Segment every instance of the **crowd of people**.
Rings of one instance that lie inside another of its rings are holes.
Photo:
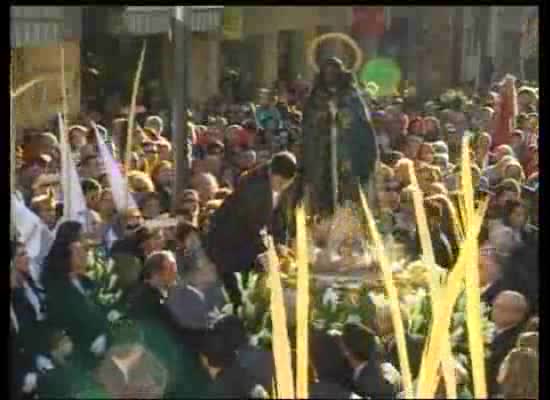
[[[45,252],[35,252],[20,231],[12,243],[10,327],[11,337],[11,393],[14,399],[66,397],[110,398],[267,397],[273,392],[274,364],[272,351],[252,343],[242,321],[235,314],[213,320],[211,311],[230,302],[238,306],[242,300],[235,272],[265,274],[267,249],[272,245],[280,255],[293,245],[293,215],[300,184],[304,145],[315,138],[305,137],[301,119],[308,100],[307,84],[300,82],[261,90],[254,101],[242,101],[232,93],[220,96],[189,112],[188,137],[192,152],[191,178],[180,193],[172,193],[175,176],[173,133],[168,120],[145,99],[140,97],[129,167],[125,172],[128,190],[137,207],[121,207],[97,139],[104,141],[123,172],[129,116],[121,109],[90,107],[66,129],[69,146],[78,171],[88,213],[84,223],[64,219],[63,188],[59,177],[62,158],[58,125],[17,133],[16,195],[54,237]],[[538,89],[507,76],[484,92],[446,91],[442,96],[423,103],[413,94],[378,97],[357,82],[370,115],[379,155],[370,198],[380,232],[402,244],[411,260],[419,257],[421,250],[412,198],[410,170],[414,170],[422,191],[437,265],[452,270],[464,238],[452,221],[460,218],[461,172],[461,145],[468,135],[476,200],[491,199],[479,239],[479,269],[482,300],[489,305],[496,332],[486,351],[488,394],[505,398],[538,398]],[[315,398],[398,398],[402,391],[396,346],[389,311],[379,308],[374,329],[356,321],[347,323],[338,337],[312,327],[310,345],[310,397]],[[417,375],[425,339],[408,333],[406,339],[414,379]],[[458,381],[468,380],[472,371],[457,369]],[[437,396],[446,397],[442,384]]]

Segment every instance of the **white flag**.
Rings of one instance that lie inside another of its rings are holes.
[[[27,207],[23,201],[15,193],[11,195],[12,205],[14,209],[14,214],[15,228],[18,234],[20,240],[25,246],[28,255],[31,260],[31,273],[32,277],[36,282],[40,282],[41,269],[42,263],[54,241],[54,235],[37,215]]]
[[[114,159],[112,154],[108,149],[103,139],[100,134],[96,124],[92,122],[95,133],[99,151],[111,188],[114,203],[118,212],[120,213],[132,208],[138,208],[132,195],[129,191],[126,180],[122,174],[119,166]]]
[[[87,231],[88,219],[87,217],[88,213],[86,202],[82,189],[80,181],[69,146],[67,139],[63,120],[61,114],[58,114],[60,135],[61,159],[61,185],[63,192],[63,215],[62,222],[70,220],[80,222],[83,226],[84,231]]]

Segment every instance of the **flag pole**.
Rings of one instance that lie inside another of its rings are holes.
[[[16,186],[15,182],[16,178],[16,142],[15,119],[15,96],[11,95],[11,91],[14,85],[15,78],[14,75],[14,52],[12,48],[10,60],[10,193],[14,195]],[[15,224],[15,206],[12,201],[10,204],[10,239],[15,240],[16,233]]]
[[[173,185],[172,210],[176,207],[177,194],[184,188],[188,181],[191,164],[191,147],[189,141],[190,136],[187,111],[189,107],[190,75],[190,52],[191,38],[188,21],[190,8],[186,6],[175,6],[173,9],[172,26],[172,45],[174,61],[173,66],[172,117],[171,126],[172,138],[172,142],[174,146],[175,166],[176,171]]]
[[[61,84],[63,117],[61,119],[63,123],[59,125],[60,129],[59,136],[60,134],[60,143],[65,143],[67,147],[70,147],[70,143],[68,143],[68,137],[67,133],[68,125],[68,118],[69,108],[66,94],[67,94],[65,75],[65,59],[64,46],[61,44],[60,51]],[[68,203],[63,205],[64,209],[64,215],[71,215],[72,205],[70,199],[71,196],[64,196],[64,200]],[[67,167],[69,159],[68,159],[71,155],[70,149],[64,149],[67,150],[61,153],[61,161],[63,166],[63,159],[65,156],[65,164]],[[71,194],[71,180],[67,178],[68,187],[66,189]]]
[[[134,132],[134,127],[137,97],[139,89],[140,82],[144,61],[146,50],[146,42],[144,39],[143,45],[138,64],[135,77],[133,83],[133,87],[130,107],[128,119],[128,126],[125,159],[125,163],[124,163],[126,175],[126,180],[130,169],[131,158]],[[127,198],[129,197],[129,189],[127,192]],[[126,208],[128,207],[129,201],[128,198]],[[126,186],[129,188],[129,185]]]

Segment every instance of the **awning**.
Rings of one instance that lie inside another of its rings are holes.
[[[173,9],[173,7],[161,6],[127,6],[124,17],[129,34],[142,35],[166,33],[170,30],[170,25]],[[221,31],[223,14],[223,6],[192,6],[191,27],[192,32],[210,32]]]
[[[58,43],[64,40],[80,40],[82,29],[82,7],[61,7],[51,6],[47,7],[29,6],[12,6],[10,9],[10,30],[11,36],[10,40],[12,48],[21,47],[37,47],[50,45],[54,43]]]
[[[11,47],[35,46],[39,46],[53,42],[60,42],[63,38],[63,26],[64,16],[63,7],[14,6],[10,8],[10,19]]]
[[[82,26],[82,7],[32,6],[11,6],[10,15],[11,44],[12,48],[18,47],[43,46],[69,39],[74,39],[78,40],[81,36]],[[134,35],[143,35],[163,33],[169,32],[173,7],[165,6],[127,6],[124,17],[128,33]],[[191,6],[191,32],[212,32],[221,31],[223,18],[223,6]]]

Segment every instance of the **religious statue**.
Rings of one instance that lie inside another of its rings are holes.
[[[315,80],[313,88],[304,108],[303,119],[303,191],[308,196],[313,215],[325,216],[332,215],[337,209],[350,203],[358,204],[359,198],[358,184],[366,191],[376,166],[378,155],[374,129],[366,106],[354,81],[352,73],[345,68],[341,60],[333,57],[323,63]]]

